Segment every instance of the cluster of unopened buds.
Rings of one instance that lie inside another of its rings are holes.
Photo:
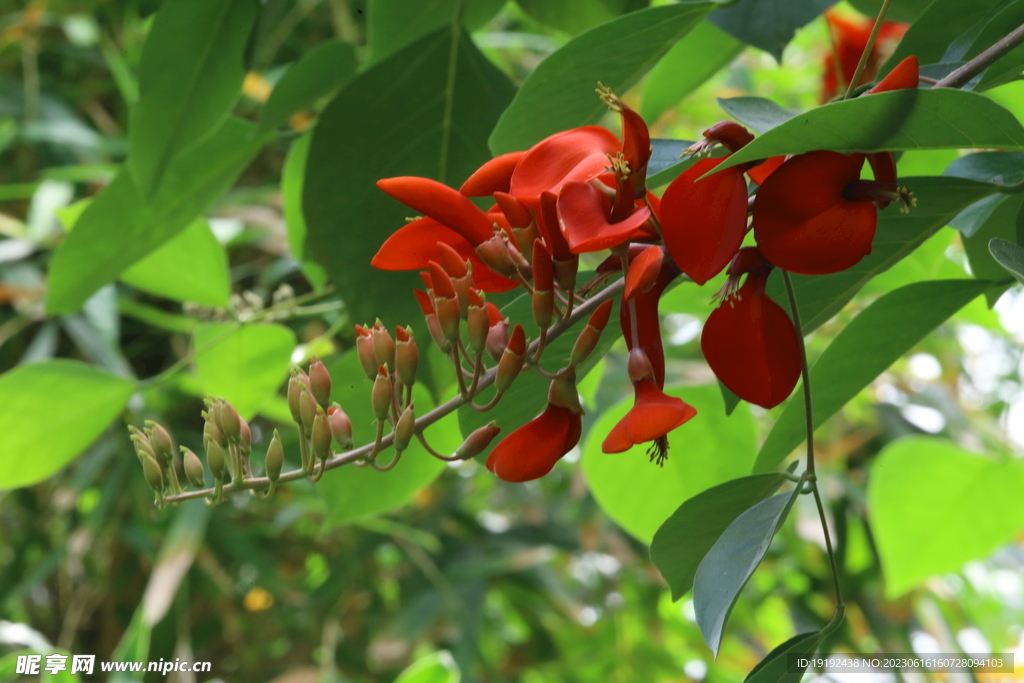
[[[288,405],[300,432],[301,470],[281,476],[282,448],[276,431],[268,449],[265,479],[252,479],[248,425],[225,400],[209,399],[204,440],[215,489],[207,495],[217,502],[230,478],[232,490],[267,485],[271,496],[278,481],[305,477],[317,481],[326,469],[349,463],[388,471],[415,438],[434,456],[451,462],[485,453],[500,430],[493,422],[473,432],[453,455],[440,454],[428,445],[423,430],[439,417],[464,404],[485,412],[496,406],[521,373],[534,370],[550,380],[546,407],[536,418],[505,436],[490,452],[485,466],[503,480],[521,482],[542,477],[580,441],[582,409],[576,387],[577,370],[596,348],[618,295],[620,327],[629,351],[628,375],[635,392],[634,407],[605,435],[602,451],[615,454],[646,443],[652,460],[662,463],[668,452],[668,434],[698,414],[694,406],[664,393],[665,362],[658,311],[659,298],[681,276],[701,286],[725,270],[728,277],[702,333],[701,349],[718,379],[741,399],[770,409],[785,400],[798,382],[803,361],[800,335],[789,314],[765,294],[772,269],[811,275],[834,273],[853,266],[871,251],[878,210],[897,200],[905,211],[914,203],[910,191],[898,186],[892,153],[846,154],[823,150],[715,169],[728,157],[700,158],[670,184],[660,199],[645,187],[652,142],[643,119],[603,86],[599,95],[622,120],[622,140],[600,126],[586,126],[552,135],[525,151],[502,155],[484,164],[457,190],[423,177],[380,179],[378,188],[420,214],[390,236],[371,262],[380,270],[419,270],[425,290],[415,290],[432,341],[453,364],[460,394],[417,420],[412,396],[420,356],[410,327],[397,327],[393,338],[382,323],[356,327],[356,354],[372,386],[371,401],[378,429],[373,443],[352,451],[352,425],[340,406],[330,404],[330,378],[324,365],[314,358],[308,374],[294,370],[288,386]],[[132,433],[147,479],[160,496],[181,493],[167,431],[152,424]],[[532,319],[539,333],[531,342],[521,324],[511,322],[486,296],[522,287],[532,300]],[[713,126],[686,153],[698,157],[720,145],[732,154],[754,139],[739,123],[723,122]],[[551,373],[540,365],[550,342],[587,316],[565,367]],[[911,56],[866,94],[918,86],[917,60]],[[580,254],[611,251],[587,282],[578,282]],[[187,479],[200,490],[206,477],[198,456],[182,448]],[[484,212],[469,197],[493,197],[494,205]],[[377,462],[380,452],[391,445],[396,451],[386,465]],[[490,385],[496,390],[483,405],[475,399]],[[870,164],[875,180],[860,179],[865,160]],[[755,246],[742,246],[751,230]],[[345,454],[332,453],[332,440]]]

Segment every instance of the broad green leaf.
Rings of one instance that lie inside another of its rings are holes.
[[[200,387],[205,393],[225,398],[232,403],[243,418],[249,421],[265,402],[271,398],[286,379],[296,341],[294,334],[289,328],[275,324],[210,323],[198,326],[193,335],[194,364]]]
[[[92,443],[123,410],[134,390],[134,383],[88,365],[68,360],[54,360],[40,363],[22,365],[0,375],[0,441],[0,489],[11,489],[31,485],[47,478],[70,462]]]
[[[941,230],[922,244],[909,255],[888,270],[873,277],[861,290],[861,294],[882,294],[909,284],[926,280],[969,278],[963,266],[947,257],[946,253],[954,243],[959,243],[960,237],[954,230]]]
[[[989,241],[989,249],[992,256],[1004,269],[1016,278],[1019,282],[1024,283],[1024,248],[1023,248],[1012,242],[1002,239],[995,238]]]
[[[226,306],[230,293],[230,278],[227,254],[211,231],[206,219],[201,218],[194,221],[180,233],[140,260],[136,262],[122,273],[120,279],[125,282],[150,293],[180,301],[186,301],[214,307]]]
[[[825,149],[846,153],[921,149],[984,148],[1024,149],[1024,128],[1010,112],[983,95],[954,89],[939,88],[926,90],[902,90],[880,93],[825,105],[799,115],[765,133],[731,156],[714,170],[770,156],[794,154]]]
[[[819,427],[893,363],[942,323],[991,286],[991,282],[972,280],[939,280],[911,284],[882,296],[865,309],[840,332],[810,370],[813,399],[814,428]],[[803,397],[798,389],[788,402],[762,447],[754,467],[755,472],[769,472],[805,439],[805,422]]]
[[[446,463],[431,456],[415,439],[392,471],[381,472],[369,467],[346,466],[327,473],[319,483],[328,511],[326,522],[332,526],[386,512],[409,501],[418,490],[429,484],[444,470]],[[327,364],[332,377],[332,399],[340,403],[352,421],[356,446],[372,442],[377,432],[370,402],[372,383],[366,379],[355,352],[349,352]],[[455,415],[449,415],[427,428],[425,435],[432,448],[450,455],[462,442]],[[420,416],[433,407],[426,389],[417,383],[414,392],[415,403]],[[385,464],[394,456],[393,448],[380,453],[378,462]]]
[[[696,156],[684,155],[685,150],[692,145],[693,141],[666,139],[652,139],[652,153],[648,164],[647,179],[647,186],[652,189],[667,185],[700,159]],[[710,156],[716,158],[727,155],[729,150],[721,146],[717,146],[711,151]]]
[[[90,203],[51,261],[46,303],[48,313],[70,313],[75,311],[100,287],[118,278],[125,269],[181,232],[229,189],[265,141],[264,137],[252,138],[253,125],[232,117],[212,134],[186,152],[175,157],[152,200],[144,200],[126,168]]]
[[[625,15],[581,34],[544,60],[527,79],[499,120],[489,140],[491,150],[495,155],[527,148],[551,134],[597,121],[607,109],[594,92],[599,81],[620,94],[629,89],[680,39],[696,26],[713,7],[711,2],[683,2],[675,4],[649,8]]]
[[[740,514],[774,494],[787,478],[783,474],[771,473],[739,478],[717,485],[685,501],[658,529],[651,544],[651,558],[671,588],[673,601],[682,598],[693,585],[693,580],[701,561],[723,533]]]
[[[461,673],[453,657],[446,651],[441,651],[421,658],[402,671],[396,679],[394,683],[458,683],[461,679]]]
[[[969,560],[984,558],[1024,527],[1024,461],[1008,457],[998,461],[965,451],[954,443],[937,438],[909,437],[890,443],[880,454],[872,467],[868,489],[868,506],[885,578],[886,596],[891,599],[900,596],[930,576],[959,570]]]
[[[843,308],[868,281],[888,269],[911,253],[939,230],[965,207],[995,191],[992,185],[964,179],[941,177],[912,177],[900,179],[902,183],[910,188],[918,199],[918,205],[908,214],[901,214],[895,204],[880,212],[872,252],[853,267],[838,273],[821,276],[793,275],[792,279],[801,316],[802,327],[805,334],[812,332]],[[772,298],[788,311],[788,301],[780,275],[774,272],[769,281],[768,291]]]
[[[1024,195],[1019,194],[1010,196],[996,208],[982,226],[970,237],[962,237],[963,247],[968,259],[972,275],[977,279],[998,281],[1006,279],[1006,271],[989,251],[989,245],[993,238],[1012,242],[1016,239],[1017,215],[1024,207]],[[1006,288],[1005,287],[992,289],[986,292],[986,298],[991,309]]]
[[[350,81],[321,114],[311,140],[302,203],[307,228],[306,253],[322,265],[340,292],[353,321],[372,321],[379,316],[388,325],[414,323],[418,339],[430,339],[411,290],[422,285],[416,273],[380,272],[369,263],[386,238],[403,225],[411,210],[378,190],[374,184],[381,178],[406,175],[430,177],[457,186],[490,156],[485,142],[492,127],[514,92],[507,78],[480,53],[466,33],[445,27],[388,57]]]
[[[367,4],[367,33],[369,45],[368,64],[375,64],[409,44],[444,25],[450,25],[456,18],[456,12],[461,12],[461,23],[470,31],[476,30],[488,22],[505,5],[503,0],[370,0]]]
[[[626,12],[643,8],[649,4],[649,0],[561,0],[555,3],[548,0],[515,0],[527,15],[545,25],[575,35],[611,20]]]
[[[916,21],[933,0],[896,0],[890,4],[886,19],[890,21],[909,23]],[[877,16],[883,4],[883,0],[849,0],[851,5],[863,14],[869,17]]]
[[[715,385],[694,387],[666,387],[666,394],[680,398],[697,408],[699,415],[669,435],[670,451],[662,468],[652,462],[646,452],[651,444],[642,444],[622,453],[602,453],[601,444],[613,426],[632,408],[634,399],[631,395],[604,412],[591,428],[583,450],[582,469],[592,494],[605,512],[617,523],[643,542],[650,543],[655,534],[681,503],[712,487],[750,472],[756,450],[756,425],[747,405],[742,406],[730,418],[725,415],[721,395]]]
[[[794,636],[773,649],[745,678],[744,683],[799,683],[803,677],[806,667],[794,671],[789,668],[789,657],[795,655],[807,656],[814,653],[824,636],[822,632],[815,631],[798,634]]]
[[[783,50],[792,39],[796,30],[806,25],[830,6],[835,4],[835,0],[741,0],[733,6],[716,11],[709,16],[709,20],[726,32],[748,44],[766,51],[781,63]]]
[[[740,593],[767,551],[775,534],[784,522],[799,492],[799,486],[791,492],[779,493],[758,503],[741,513],[725,530],[701,561],[693,578],[693,600],[696,619],[705,641],[716,657],[728,618]]]
[[[743,43],[730,36],[708,21],[703,21],[673,46],[661,59],[647,77],[640,111],[644,119],[651,123],[657,120],[663,113],[676,105],[694,90],[735,59],[744,47]]]
[[[773,101],[766,98],[744,96],[746,97],[717,98],[718,105],[728,114],[761,135],[799,115],[799,113],[784,109]]]
[[[993,7],[998,4],[997,0],[934,0],[920,15],[901,40],[892,56],[887,60],[881,72],[885,73],[908,56],[915,55],[921,64],[932,64],[948,60],[943,59],[950,46],[962,34],[984,18]],[[961,55],[952,55],[953,59],[948,61],[957,61]],[[956,21],[951,21],[950,17],[956,17]]]
[[[355,76],[357,64],[355,52],[351,44],[338,40],[330,40],[319,44],[290,66],[274,87],[262,110],[258,132],[272,131],[282,124],[293,114],[312,107],[318,100],[337,90]]]
[[[1013,185],[1024,181],[1024,152],[984,151],[965,155],[955,159],[943,170],[943,175],[966,178],[1003,185]]]
[[[289,247],[294,258],[302,263],[301,270],[316,290],[322,289],[326,283],[326,275],[322,267],[317,263],[304,257],[305,242],[307,230],[302,208],[302,198],[306,166],[312,133],[308,132],[294,140],[289,148],[282,171],[281,188],[283,211]]]
[[[140,196],[149,199],[158,189],[173,157],[210,134],[223,123],[240,94],[245,72],[243,61],[245,47],[259,7],[258,0],[224,0],[217,2],[202,0],[168,0],[162,4],[144,45],[139,70],[139,98],[132,108],[129,125],[130,152],[128,166]]]

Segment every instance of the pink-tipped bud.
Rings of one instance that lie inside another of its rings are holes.
[[[318,357],[313,357],[310,362],[309,371],[309,388],[314,398],[319,405],[325,409],[330,405],[331,383],[331,378],[328,371],[322,362]]]
[[[342,451],[347,451],[352,449],[354,445],[352,426],[351,420],[343,410],[339,404],[335,403],[328,410],[328,415],[331,431],[334,439]]]
[[[495,378],[494,385],[499,393],[503,393],[508,390],[517,376],[522,370],[525,360],[526,340],[524,331],[521,325],[516,324],[510,337],[508,344],[501,356]]]
[[[437,247],[443,268],[449,275],[460,305],[460,316],[464,321],[468,315],[468,291],[474,284],[470,261],[461,257],[456,250],[444,242],[438,242]]]
[[[486,425],[477,429],[470,434],[456,451],[455,455],[464,461],[475,457],[481,454],[488,448],[495,437],[500,433],[501,428],[493,421]]]
[[[610,318],[610,313],[614,302],[609,299],[598,306],[592,314],[587,324],[578,336],[570,355],[570,365],[574,367],[584,362],[591,354],[599,343],[601,335]]]
[[[413,337],[412,327],[396,327],[396,374],[400,382],[406,386],[411,386],[415,383],[419,360],[419,352]]]
[[[655,376],[653,367],[647,355],[640,347],[631,350],[629,354],[627,367],[629,379],[634,384],[645,379],[653,379]]]
[[[437,347],[447,354],[451,348],[451,343],[443,335],[433,304],[431,297],[425,292],[418,290],[414,290],[414,294],[424,314],[426,324],[432,339]]]
[[[372,329],[372,335],[375,361],[378,366],[382,364],[387,366],[388,370],[392,373],[395,369],[396,355],[395,343],[382,322],[378,319],[375,323]]]
[[[409,404],[402,413],[395,427],[394,444],[396,451],[401,452],[406,450],[415,436],[416,425],[415,421],[414,404]]]
[[[386,420],[391,409],[392,405],[393,387],[391,379],[384,365],[380,365],[374,383],[371,396],[372,408],[374,415],[376,419],[382,421]]]
[[[468,294],[469,303],[467,319],[467,334],[470,349],[477,353],[482,353],[486,346],[487,338],[490,327],[489,314],[484,300],[476,289],[469,289]]]
[[[332,432],[328,417],[323,408],[318,406],[311,430],[311,447],[314,458],[323,461],[328,460],[331,456],[331,450]]]
[[[355,325],[356,337],[356,347],[357,353],[360,363],[367,378],[372,380],[376,376],[377,368],[379,364],[376,359],[375,347],[373,333],[371,329],[360,325]]]
[[[289,408],[293,421],[301,426],[300,397],[300,392],[301,388],[304,383],[308,386],[309,378],[305,373],[298,369],[294,369],[289,379],[287,390],[287,397]]]
[[[502,355],[509,342],[509,320],[503,316],[498,308],[492,303],[488,301],[487,306],[488,316],[490,324],[485,347],[488,354],[494,361],[498,361]]]
[[[495,272],[504,277],[511,279],[515,278],[518,270],[516,265],[516,261],[512,254],[506,241],[501,235],[496,235],[476,247],[476,252],[485,265]]]

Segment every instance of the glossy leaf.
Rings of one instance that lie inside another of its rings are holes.
[[[68,360],[54,360],[40,363],[22,365],[0,375],[0,442],[0,489],[11,489],[31,485],[47,478],[66,465],[94,441],[123,410],[134,390],[134,383],[94,367]]]
[[[954,89],[939,88],[927,90],[902,90],[880,93],[825,105],[799,115],[765,133],[730,157],[719,169],[756,159],[827,149],[844,153],[922,149],[985,148],[1024,149],[1024,128],[1010,112],[983,95]]]
[[[728,154],[728,150],[720,146],[715,147],[708,156],[683,156],[683,152],[692,145],[693,141],[665,139],[652,139],[652,153],[648,165],[647,188],[658,188],[671,182],[702,158],[718,158]]]
[[[969,0],[933,0],[921,14],[903,37],[892,56],[886,61],[880,75],[885,73],[908,56],[916,55],[921,64],[931,64],[945,61],[958,61],[962,55],[953,55],[951,60],[943,59],[952,44],[967,30],[986,17],[995,2],[973,2]],[[950,17],[956,16],[956,21],[950,21]],[[969,44],[964,46],[965,51]]]
[[[962,238],[963,247],[969,262],[971,274],[977,279],[998,281],[1006,279],[1006,271],[990,252],[990,242],[995,239],[1011,242],[1016,239],[1017,215],[1024,207],[1024,195],[1019,194],[1010,196],[995,209],[973,236]],[[993,307],[1006,288],[992,288],[985,293],[989,307]]]
[[[744,96],[746,97],[717,98],[718,105],[727,113],[738,121],[760,134],[764,133],[799,115],[799,113],[784,109],[773,101],[766,98]]]
[[[415,439],[396,467],[388,472],[380,472],[369,467],[363,468],[348,466],[339,471],[329,473],[318,483],[327,506],[327,524],[336,525],[382,513],[407,502],[417,491],[430,483],[444,470],[446,463],[431,456]],[[364,375],[355,352],[349,352],[328,364],[332,379],[332,399],[340,403],[352,421],[354,439],[357,446],[373,441],[376,431],[370,400],[371,383]],[[462,442],[455,415],[448,415],[427,429],[426,435],[432,447],[442,453],[451,454]],[[413,396],[420,415],[424,414],[433,406],[426,389],[417,383]],[[395,452],[389,448],[380,455],[380,464],[387,464]]]
[[[1024,23],[1024,0],[1013,0],[1000,9],[985,25],[964,57],[967,60],[972,59]],[[1019,76],[1024,68],[1024,49],[1018,46],[1002,56],[987,68],[977,87],[983,89],[994,87],[1010,81]]]
[[[270,399],[286,379],[296,341],[294,334],[289,328],[275,324],[208,323],[198,327],[193,335],[194,363],[200,387],[205,393],[224,398],[231,402],[244,419],[251,419],[264,403]]]
[[[505,76],[480,53],[466,34],[445,27],[410,45],[357,76],[335,98],[321,114],[310,143],[302,202],[307,227],[306,252],[323,266],[340,293],[354,321],[373,321],[377,316],[389,325],[413,323],[417,328],[417,339],[429,340],[421,312],[410,290],[422,286],[416,273],[380,272],[369,263],[388,236],[404,225],[410,210],[375,187],[379,178],[409,175],[429,177],[456,186],[490,156],[486,143],[487,135],[512,96],[512,87]],[[454,70],[449,81],[449,64]]]
[[[942,323],[991,286],[990,282],[971,280],[939,280],[911,284],[884,295],[865,309],[840,332],[811,368],[810,374],[813,391],[813,412],[815,429],[823,424],[887,368]],[[798,390],[789,401],[763,445],[754,467],[755,472],[770,471],[804,440],[805,430],[803,397]]]
[[[824,636],[822,632],[815,631],[798,634],[794,636],[773,649],[748,675],[743,683],[799,683],[803,677],[806,667],[794,671],[789,668],[789,657],[796,655],[810,655],[814,653]]]
[[[706,643],[717,657],[728,618],[740,593],[767,551],[775,534],[785,520],[798,494],[799,487],[790,492],[779,493],[758,503],[741,513],[725,530],[704,557],[697,569],[693,582],[693,597],[696,620]]]
[[[621,95],[638,81],[667,51],[671,45],[692,30],[714,6],[709,2],[686,2],[640,10],[605,23],[578,36],[543,61],[528,78],[502,115],[489,139],[490,148],[495,155],[525,149],[549,135],[570,128],[596,122],[607,109],[593,91],[599,81]]]
[[[517,0],[517,3],[528,16],[545,25],[575,35],[611,20],[624,13],[645,7],[649,4],[649,0],[562,0],[558,2],[550,2],[550,0]]]
[[[289,67],[274,87],[261,113],[258,132],[272,131],[286,121],[291,115],[312,107],[316,101],[339,89],[355,75],[357,65],[355,52],[351,44],[338,40],[329,40],[318,45]]]
[[[225,0],[213,3],[202,0],[170,0],[161,6],[144,45],[139,72],[139,99],[132,108],[129,126],[129,141],[131,149],[128,166],[140,197],[148,199],[156,192],[174,156],[196,143],[222,125],[240,94],[245,71],[243,55],[259,5],[258,0]]]
[[[989,243],[989,249],[991,254],[995,261],[1020,282],[1024,284],[1024,248],[1021,247],[1014,243],[1003,239],[993,238]]]
[[[159,296],[215,307],[226,307],[230,293],[230,277],[226,252],[213,234],[206,220],[201,218],[194,221],[180,233],[124,271],[119,279],[133,286]]]
[[[700,563],[722,534],[739,515],[774,494],[786,480],[783,474],[773,473],[737,478],[718,485],[686,500],[658,529],[651,544],[651,558],[671,588],[673,601],[682,598],[690,589]]]
[[[806,25],[834,3],[834,0],[741,0],[733,6],[715,11],[708,19],[724,31],[748,44],[766,51],[781,63],[783,50],[793,37],[796,30]]]
[[[145,200],[136,188],[131,174],[124,169],[88,206],[51,261],[46,304],[48,313],[73,313],[100,287],[118,278],[125,269],[181,232],[230,188],[255,154],[266,141],[264,137],[252,138],[253,125],[232,117],[221,128],[185,153],[177,156],[164,175],[157,193],[149,200]]]
[[[661,59],[648,75],[644,89],[640,113],[647,122],[652,123],[666,111],[673,107],[720,70],[732,62],[744,48],[744,44],[707,21],[703,21],[673,46]]]
[[[977,152],[956,159],[943,171],[943,175],[960,177],[1003,185],[1012,185],[1024,181],[1024,153],[1016,152]],[[950,222],[951,226],[963,233],[965,237],[971,237],[987,222],[997,208],[1008,199],[1008,195],[997,194],[985,198],[966,208]]]
[[[926,437],[910,437],[891,443],[881,453],[872,468],[868,489],[868,504],[886,582],[886,596],[892,599],[900,596],[930,576],[959,570],[967,561],[986,557],[1024,527],[1024,507],[1019,504],[1024,488],[1024,462],[1008,457],[997,460],[971,453],[946,440]]]
[[[368,64],[375,64],[411,43],[445,25],[451,25],[456,17],[456,12],[461,12],[461,22],[470,32],[485,25],[502,7],[504,0],[370,0],[367,4],[367,36],[369,44]]]
[[[666,387],[666,395],[680,398],[698,410],[698,416],[669,434],[669,457],[661,468],[651,462],[646,452],[650,444],[638,445],[623,453],[602,453],[602,442],[612,428],[633,405],[634,399],[630,396],[603,412],[591,428],[583,448],[582,468],[591,492],[604,511],[618,524],[642,541],[649,543],[677,507],[680,500],[690,499],[709,488],[748,473],[756,451],[756,427],[748,406],[742,406],[731,418],[725,415],[720,394],[716,386]]]

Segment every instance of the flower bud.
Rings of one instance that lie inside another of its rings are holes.
[[[396,373],[399,380],[404,386],[411,386],[415,383],[419,360],[419,353],[413,335],[412,327],[396,327]]]
[[[155,452],[149,439],[142,430],[130,425],[129,429],[131,432],[130,437],[137,455],[140,459],[147,455],[155,458]]]
[[[318,357],[313,357],[310,362],[309,379],[309,389],[317,403],[325,409],[330,405],[331,383],[331,378],[328,371],[322,362]]]
[[[265,464],[266,475],[272,482],[276,482],[279,478],[283,467],[284,451],[283,446],[278,432],[275,428],[273,437],[267,449]]]
[[[300,391],[300,405],[301,423],[303,428],[303,432],[306,437],[310,435],[316,414],[317,404],[311,393],[304,384]]]
[[[540,234],[536,221],[528,208],[514,196],[503,192],[496,192],[493,197],[509,222],[513,239],[519,251],[528,258],[532,258],[532,246],[535,240],[539,238]]]
[[[539,329],[544,330],[551,326],[554,310],[553,271],[550,255],[542,242],[538,238],[532,246],[533,260],[534,290],[532,298],[532,309],[534,320]]]
[[[432,300],[428,294],[420,290],[414,290],[414,294],[424,314],[428,329],[432,339],[439,349],[446,354],[451,350],[451,343],[443,335],[434,309]]]
[[[521,371],[525,361],[525,353],[526,347],[525,334],[521,325],[516,324],[514,328],[509,341],[500,359],[495,378],[494,385],[499,393],[503,393],[508,389]]]
[[[164,481],[161,469],[156,460],[148,454],[142,457],[142,465],[145,478],[150,487],[157,493],[163,492],[164,486]]]
[[[197,489],[203,489],[205,486],[205,471],[201,461],[197,455],[190,449],[181,445],[180,450],[183,456],[183,463],[184,471],[189,482]]]
[[[476,252],[485,265],[498,274],[509,279],[515,279],[517,271],[516,261],[512,254],[506,241],[501,235],[496,235],[476,247]]]
[[[509,341],[509,333],[508,331],[509,323],[508,319],[503,316],[498,308],[492,303],[488,302],[487,307],[490,326],[487,337],[486,345],[486,349],[491,358],[496,361],[500,359]]]
[[[613,301],[609,299],[598,306],[591,315],[586,326],[580,333],[571,352],[569,362],[572,367],[584,362],[594,350],[599,342],[602,333],[609,320],[611,309],[613,305]]]
[[[646,353],[638,347],[631,350],[629,354],[627,367],[629,379],[634,384],[645,379],[653,379],[655,375],[652,365]]]
[[[372,330],[375,362],[377,366],[382,365],[386,365],[389,372],[395,372],[396,350],[394,341],[381,321],[378,319],[375,323]]]
[[[579,401],[579,395],[576,386],[576,375],[574,370],[566,373],[558,375],[550,384],[548,395],[548,402],[553,405],[564,408],[575,414],[583,414],[584,411]]]
[[[240,417],[239,416],[240,434],[240,449],[243,457],[248,458],[251,453],[251,429],[247,421]]]
[[[402,413],[395,428],[394,445],[396,451],[401,452],[407,449],[415,435],[415,417],[413,404],[409,404]]]
[[[225,458],[224,452],[220,444],[216,440],[211,440],[206,445],[207,462],[213,475],[215,481],[223,481],[226,479]]]
[[[318,408],[312,425],[311,436],[311,444],[313,457],[322,461],[328,460],[331,456],[331,449],[332,433],[328,417],[326,413],[322,408]]]
[[[372,330],[360,325],[355,325],[356,337],[356,344],[357,354],[361,365],[368,379],[374,379],[379,364],[376,360],[375,347]]]
[[[428,265],[430,270],[431,278],[434,284],[434,295],[433,305],[441,331],[445,339],[453,343],[458,341],[460,334],[461,309],[454,286],[450,277],[436,262],[431,261]]]
[[[502,429],[493,421],[474,431],[468,436],[460,447],[456,451],[456,456],[463,460],[468,460],[477,456],[485,451],[493,440]]]
[[[335,403],[327,410],[331,432],[341,451],[351,450],[354,446],[351,420],[343,410],[339,404]]]
[[[386,420],[392,406],[392,400],[393,388],[391,379],[384,365],[380,365],[372,390],[371,399],[373,412],[376,419],[382,421]]]
[[[468,290],[473,284],[473,279],[470,261],[460,256],[456,250],[446,243],[438,241],[437,246],[441,264],[451,279],[460,307],[460,315],[462,319],[466,319],[468,312]]]
[[[488,311],[484,301],[477,290],[470,288],[468,294],[469,306],[467,320],[467,333],[469,346],[475,353],[482,353],[486,346],[487,338],[490,327],[490,323]]]
[[[214,405],[214,419],[220,431],[229,443],[238,443],[241,435],[240,419],[238,413],[231,403],[223,399],[218,399]]]
[[[203,433],[203,437],[204,449],[206,446],[207,442],[212,441],[217,443],[222,446],[226,444],[220,431],[214,422],[212,417],[204,410],[203,415],[206,421],[205,421]]]
[[[173,447],[170,435],[165,428],[153,421],[148,420],[145,422],[146,428],[146,434],[148,438],[158,462],[171,462],[173,454]]]
[[[295,369],[289,378],[287,389],[287,396],[289,409],[293,420],[296,424],[301,424],[300,397],[300,391],[303,383],[308,384],[310,379],[301,370]]]

